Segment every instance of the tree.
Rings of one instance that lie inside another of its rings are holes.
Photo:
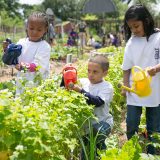
[[[22,21],[20,11],[19,13],[20,7],[21,5],[19,4],[17,0],[1,0],[0,3],[1,11],[0,9],[1,24],[4,28],[6,27],[10,27],[15,26],[16,23],[16,26],[22,25]]]
[[[44,10],[48,9],[46,8],[51,8],[56,16],[61,18],[63,20],[67,20],[69,18],[79,18],[81,15],[82,5],[84,1],[85,0],[53,0],[55,1],[51,0],[45,0],[42,4],[43,11]]]
[[[34,6],[32,5],[22,4],[22,7],[21,7],[23,15],[23,19],[26,19],[31,13],[34,9]]]
[[[0,3],[1,11],[0,12],[0,16],[2,11],[6,11],[9,17],[14,17],[19,16],[20,18],[19,8],[20,10],[20,5],[17,0],[1,0]]]

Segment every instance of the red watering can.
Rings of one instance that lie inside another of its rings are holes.
[[[65,86],[67,89],[70,88],[72,88],[77,81],[77,72],[76,68],[71,64],[73,63],[69,63],[65,65],[63,69],[63,75]]]

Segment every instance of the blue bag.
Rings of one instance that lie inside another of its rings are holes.
[[[18,64],[18,58],[21,54],[22,49],[22,45],[16,45],[12,43],[13,44],[9,44],[5,52],[2,57],[2,60],[5,64],[10,65],[14,65]]]

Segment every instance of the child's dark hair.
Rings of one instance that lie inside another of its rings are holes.
[[[49,27],[48,19],[45,13],[36,11],[37,12],[33,12],[28,18],[27,23],[28,26],[29,21],[34,18],[40,18],[45,21],[44,22],[44,23],[47,28]],[[41,38],[44,39],[45,35]]]
[[[96,55],[92,57],[89,59],[89,62],[98,63],[101,67],[103,70],[104,71],[108,71],[109,67],[109,59],[106,57],[102,55]]]
[[[140,4],[137,4],[132,6],[126,11],[124,21],[124,28],[126,40],[127,40],[131,37],[131,33],[132,34],[130,29],[127,23],[129,20],[134,19],[132,20],[142,21],[143,23],[144,31],[146,35],[147,40],[149,39],[150,35],[156,32],[155,28],[154,27],[154,21],[151,15],[148,10],[145,6]]]
[[[28,18],[28,23],[30,19],[37,18],[42,18],[43,19],[45,24],[46,24],[46,27],[48,27],[48,19],[45,13],[36,11],[37,12],[33,12]]]

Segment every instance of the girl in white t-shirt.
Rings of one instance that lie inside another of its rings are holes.
[[[35,81],[35,76],[37,73],[44,79],[48,77],[49,75],[49,66],[50,52],[51,48],[49,44],[44,40],[44,37],[47,31],[48,27],[48,22],[47,18],[45,14],[40,12],[33,12],[29,17],[27,21],[27,38],[20,39],[17,43],[18,45],[22,45],[22,52],[18,59],[18,64],[14,67],[18,70],[17,77],[17,94],[21,94],[23,91],[23,86],[20,81],[26,79],[29,83],[31,80],[33,85]],[[37,72],[37,68],[39,68],[38,70]]]
[[[131,69],[134,66],[138,66],[144,69],[149,67],[148,72],[149,75],[152,76],[152,80],[151,84],[152,92],[148,97],[140,97],[133,93],[123,90],[122,94],[127,96],[127,116],[126,120],[127,126],[127,136],[129,140],[138,130],[142,111],[142,107],[146,107],[146,127],[149,139],[149,140],[153,141],[152,134],[156,132],[160,133],[160,32],[154,27],[154,23],[153,19],[151,15],[145,6],[138,4],[130,7],[126,12],[124,22],[124,27],[127,44],[126,43],[124,58],[122,67],[123,69],[123,81],[124,85],[129,87],[132,85],[132,81],[131,76],[132,76]],[[147,151],[151,154],[155,154],[155,149],[152,145],[148,145]]]

